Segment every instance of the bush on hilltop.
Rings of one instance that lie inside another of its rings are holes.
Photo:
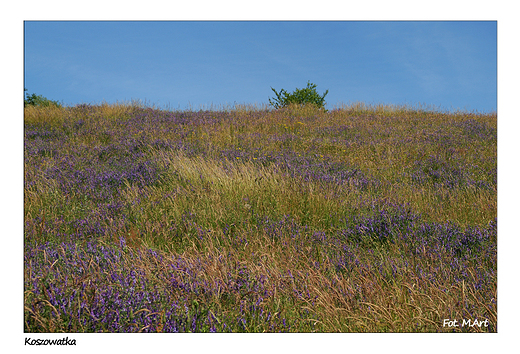
[[[303,105],[308,104],[312,104],[320,108],[324,108],[325,101],[324,98],[329,93],[327,89],[323,95],[319,95],[316,90],[317,85],[312,83],[308,82],[306,88],[300,89],[296,88],[296,90],[292,93],[288,93],[286,90],[282,89],[278,92],[273,88],[271,87],[276,96],[272,101],[269,97],[269,103],[277,109],[293,104]]]
[[[24,107],[31,106],[36,106],[47,107],[52,106],[61,107],[61,104],[57,101],[53,101],[46,98],[41,95],[36,95],[34,92],[31,96],[27,93],[25,93],[26,97],[24,99]],[[28,90],[24,89],[24,92]]]

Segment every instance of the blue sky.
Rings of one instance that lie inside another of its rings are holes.
[[[24,87],[33,92],[67,104],[109,102],[139,100],[162,107],[180,109],[241,104],[268,104],[268,98],[275,96],[270,87],[291,91],[305,87],[308,81],[316,84],[319,94],[329,90],[326,100],[328,109],[353,102],[417,105],[449,110],[456,109],[484,112],[497,111],[497,21],[186,21],[26,21],[24,25]]]

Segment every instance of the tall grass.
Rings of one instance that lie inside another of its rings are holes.
[[[325,113],[310,106],[291,106],[277,111],[243,106],[228,110],[168,111],[136,104],[105,104],[58,108],[25,107],[24,153],[25,273],[25,332],[394,332],[497,331],[496,257],[497,163],[496,115],[461,112],[449,113],[406,107],[355,105],[340,107]],[[444,319],[487,321],[485,326],[443,327]]]

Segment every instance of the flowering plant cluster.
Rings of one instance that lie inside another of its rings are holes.
[[[497,332],[496,115],[372,109],[298,110],[167,111],[134,105],[100,105],[65,107],[27,107],[24,115],[24,330],[32,332],[443,332],[445,318],[471,318],[486,322],[487,326],[452,327],[448,330]]]

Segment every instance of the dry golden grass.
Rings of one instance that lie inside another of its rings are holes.
[[[67,119],[69,115],[67,109],[57,106],[51,105],[47,107],[32,106],[28,106],[24,107],[24,122],[29,124],[40,125],[44,125],[49,127],[53,127],[62,125]]]
[[[91,240],[122,251],[115,274],[139,271],[153,289],[159,289],[192,312],[202,308],[218,319],[218,323],[235,323],[233,330],[256,331],[387,332],[443,332],[444,318],[488,318],[495,327],[456,329],[462,331],[496,331],[496,261],[492,238],[461,257],[443,243],[436,254],[427,239],[440,236],[434,232],[425,236],[398,224],[394,242],[385,242],[368,231],[371,226],[385,228],[387,220],[374,219],[377,212],[402,213],[396,206],[407,205],[420,219],[415,226],[454,223],[463,231],[466,226],[485,228],[496,218],[497,199],[492,178],[483,174],[496,164],[496,141],[469,135],[462,124],[470,120],[496,128],[496,115],[454,114],[410,110],[405,107],[357,104],[328,112],[310,107],[294,106],[275,111],[260,111],[244,106],[230,112],[200,112],[188,118],[154,119],[157,112],[132,104],[100,105],[88,108],[26,108],[25,124],[38,132],[32,133],[25,163],[25,179],[31,183],[24,192],[25,232],[27,247],[70,237],[79,245]],[[66,326],[50,294],[33,292],[28,281],[26,295],[26,326],[45,331],[62,331]],[[458,168],[475,180],[487,182],[491,188],[477,188],[465,181],[453,186],[434,184],[432,180],[412,181],[411,173],[426,174],[438,162],[441,180]],[[166,327],[166,304],[152,311],[147,304],[133,312],[158,319],[137,329],[160,331]],[[82,259],[88,279],[118,288],[95,261]],[[362,187],[353,179],[328,179],[319,174],[334,163],[340,167],[329,174],[356,170],[368,183]],[[62,194],[60,183],[97,181],[83,194],[73,190]],[[408,234],[426,239],[418,249],[411,246],[415,240],[400,241],[399,237]],[[175,288],[171,279],[184,280],[198,291]],[[118,185],[120,178],[129,168],[139,177]],[[259,314],[259,309],[279,319],[270,326]],[[351,220],[356,216],[369,218],[360,227]],[[28,279],[38,279],[29,263],[26,267]],[[69,275],[77,288],[86,280]],[[68,123],[83,121],[75,134]],[[156,180],[141,171],[160,171]],[[73,321],[75,330],[84,330],[78,319]],[[238,318],[248,319],[243,329],[236,322]],[[105,200],[94,193],[108,189]],[[56,135],[48,135],[48,127],[58,128]],[[66,271],[55,282],[56,287],[65,279]],[[184,266],[172,267],[171,260],[178,260]],[[43,262],[53,269],[63,265]],[[142,256],[151,250],[160,256]],[[472,252],[486,258],[485,265]],[[294,327],[286,329],[282,318]],[[460,268],[450,264],[456,257]],[[60,126],[68,133],[60,136]],[[126,249],[118,244],[124,238]],[[258,290],[246,290],[260,284]],[[93,303],[95,295],[86,302]]]

